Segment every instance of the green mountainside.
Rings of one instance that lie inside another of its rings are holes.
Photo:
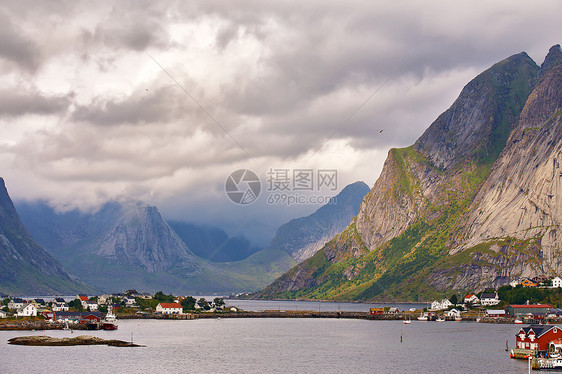
[[[439,296],[450,292],[498,287],[522,276],[560,272],[562,268],[559,258],[560,237],[557,233],[562,221],[561,206],[560,160],[562,143],[560,139],[560,94],[562,86],[558,78],[562,60],[559,56],[560,46],[554,46],[540,69],[525,52],[512,56],[494,65],[467,84],[453,105],[434,122],[413,146],[401,149],[391,149],[380,176],[373,188],[364,198],[358,215],[346,229],[308,260],[296,266],[265,289],[255,294],[254,298],[289,298],[359,300],[415,300]],[[527,221],[520,212],[522,206],[542,212]],[[517,204],[513,203],[516,186],[525,187]],[[487,216],[499,215],[488,221],[489,227],[482,232]],[[532,195],[541,186],[538,196]]]

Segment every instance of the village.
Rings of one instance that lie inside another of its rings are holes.
[[[73,299],[58,297],[48,301],[40,298],[31,298],[9,297],[5,295],[0,295],[1,300],[0,319],[4,319],[25,321],[40,320],[54,328],[71,327],[75,329],[101,329],[104,314],[115,313],[122,319],[157,317],[162,318],[168,317],[186,319],[192,318],[192,313],[201,312],[212,313],[225,310],[225,302],[219,296],[208,302],[205,298],[196,299],[190,296],[186,297],[169,295],[159,292],[153,295],[146,293],[140,293],[131,288],[124,293],[108,294],[97,296],[88,296],[84,294],[79,294]],[[237,308],[229,307],[228,312],[238,312]]]
[[[1,295],[0,319],[15,320],[29,318],[38,318],[59,328],[61,324],[74,325],[80,328],[97,328],[109,310],[121,319],[140,318],[173,318],[190,319],[205,314],[207,318],[215,314],[236,313],[243,312],[234,307],[226,307],[225,302],[220,296],[208,301],[202,297],[165,295],[161,290],[153,295],[130,289],[123,293],[105,294],[94,296],[79,294],[73,298],[65,297],[56,297],[51,299],[11,297],[7,295]],[[537,323],[558,322],[562,317],[562,309],[560,303],[562,281],[560,277],[549,278],[541,276],[532,279],[526,278],[495,290],[490,289],[479,293],[468,293],[464,297],[454,294],[450,297],[428,303],[427,307],[420,309],[401,310],[397,307],[388,307],[371,308],[366,316],[350,313],[350,318],[427,320],[431,321],[462,320],[497,323]],[[266,311],[271,315],[292,316],[315,313],[313,311],[282,311]],[[337,316],[347,316],[346,312]],[[266,312],[259,316],[268,316]],[[555,302],[539,302],[545,300]]]

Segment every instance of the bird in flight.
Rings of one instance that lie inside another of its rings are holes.
[[[382,129],[378,132],[381,133],[385,130],[383,129]]]

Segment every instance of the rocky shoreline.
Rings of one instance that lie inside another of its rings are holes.
[[[75,337],[69,338],[55,338],[47,336],[28,336],[12,338],[8,340],[8,344],[16,345],[37,346],[70,346],[93,345],[104,345],[116,347],[143,347],[145,346],[114,339],[108,340],[97,337],[85,335]]]

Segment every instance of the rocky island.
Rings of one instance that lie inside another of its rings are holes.
[[[40,346],[68,346],[91,345],[106,345],[116,347],[142,347],[144,346],[120,340],[112,339],[108,340],[88,335],[81,335],[73,338],[55,338],[47,336],[28,336],[12,338],[8,340],[8,344],[17,345]]]

